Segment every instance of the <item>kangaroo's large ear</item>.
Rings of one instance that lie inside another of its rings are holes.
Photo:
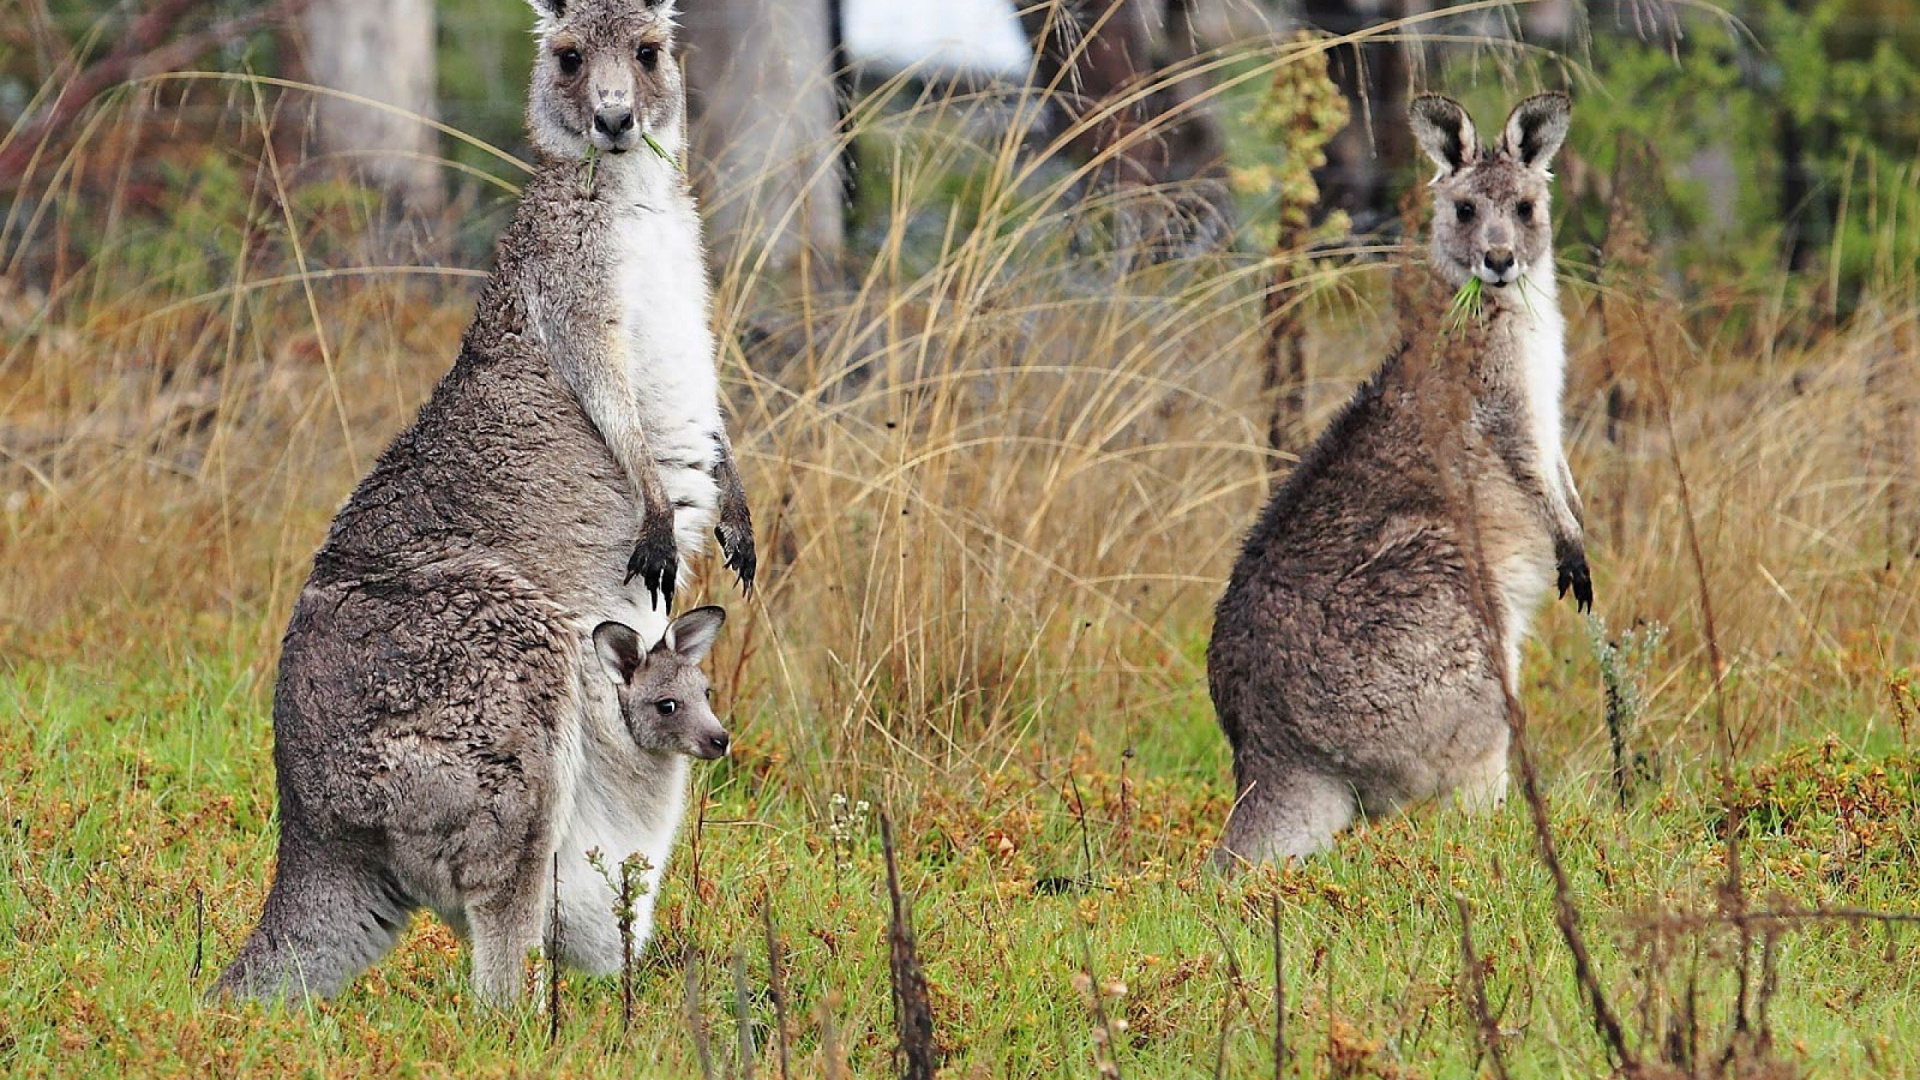
[[[597,626],[592,635],[597,653],[609,677],[618,685],[628,685],[644,662],[644,654],[638,634],[630,627],[619,622],[607,621]]]
[[[683,662],[697,664],[707,656],[715,643],[726,614],[723,608],[716,606],[704,606],[687,612],[674,620],[668,629],[663,644]]]
[[[1528,98],[1515,106],[1505,124],[1500,149],[1525,166],[1544,170],[1565,139],[1570,125],[1570,99],[1562,93],[1547,93]]]
[[[1442,95],[1422,94],[1413,99],[1409,114],[1411,128],[1419,145],[1441,170],[1435,179],[1465,167],[1480,152],[1477,133],[1471,119],[1459,103]]]

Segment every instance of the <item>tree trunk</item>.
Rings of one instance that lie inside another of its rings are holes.
[[[1053,86],[1069,132],[1078,128],[1067,152],[1084,161],[1120,144],[1110,169],[1118,182],[1154,185],[1223,176],[1224,137],[1209,110],[1186,107],[1175,120],[1160,120],[1204,91],[1209,80],[1199,75],[1178,79],[1148,95],[1139,92],[1167,66],[1192,60],[1197,51],[1194,0],[1052,0],[1021,4],[1020,19],[1036,51],[1036,83]],[[1114,102],[1124,102],[1111,120],[1091,124],[1085,119]],[[1153,138],[1138,138],[1140,128],[1153,127]],[[1156,32],[1164,38],[1164,47],[1156,50]]]
[[[1324,210],[1346,210],[1360,233],[1372,229],[1394,211],[1396,185],[1413,160],[1413,149],[1406,112],[1411,93],[1411,68],[1408,44],[1396,41],[1370,40],[1363,44],[1335,49],[1330,58],[1331,76],[1349,100],[1353,122],[1327,149],[1328,164],[1315,172]],[[1347,35],[1424,10],[1429,0],[1303,0],[1303,15],[1313,27],[1335,35]]]
[[[844,243],[841,160],[836,143],[839,112],[833,66],[832,0],[703,0],[682,10],[692,125],[692,169],[702,194],[709,239],[719,264],[766,254],[772,267],[789,267],[806,255],[827,265],[836,264]]]
[[[1234,207],[1225,184],[1225,138],[1212,110],[1192,103],[1211,83],[1206,75],[1187,74],[1169,78],[1167,73],[1189,65],[1198,54],[1194,0],[1037,0],[1021,5],[1020,19],[1035,49],[1034,85],[1050,88],[1067,135],[1066,154],[1080,161],[1100,160],[1089,189],[1106,194],[1115,212],[1114,243],[1124,269],[1142,257],[1153,261],[1211,250],[1230,242]]]
[[[429,215],[443,208],[446,188],[437,161],[438,134],[420,118],[435,118],[435,14],[432,0],[311,0],[303,19],[309,73],[317,85],[395,107],[414,115],[405,115],[327,93],[315,95],[316,152],[340,159],[361,178],[391,195],[408,214]]]

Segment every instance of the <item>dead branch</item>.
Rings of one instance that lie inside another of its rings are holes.
[[[0,188],[10,188],[21,182],[54,133],[67,129],[86,108],[108,91],[128,81],[183,68],[218,45],[296,15],[308,0],[277,0],[262,7],[215,23],[199,31],[168,39],[185,16],[203,6],[190,0],[161,0],[135,20],[117,47],[103,57],[72,73],[53,100],[14,130],[0,149]]]

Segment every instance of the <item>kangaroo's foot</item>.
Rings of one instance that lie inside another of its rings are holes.
[[[1354,822],[1359,809],[1351,786],[1341,780],[1307,769],[1283,770],[1248,785],[1233,809],[1222,841],[1214,856],[1215,865],[1225,871],[1245,863],[1277,862],[1308,857],[1330,846],[1335,836]]]
[[[1495,811],[1504,805],[1509,785],[1507,742],[1503,737],[1498,748],[1468,768],[1453,791],[1452,798],[1455,805],[1469,813],[1478,814]]]
[[[234,961],[209,991],[209,996],[264,1000],[295,1000],[309,996],[330,997],[344,990],[357,975],[393,947],[415,908],[377,867],[349,852],[330,850],[317,842],[283,834],[278,869],[260,920]]]

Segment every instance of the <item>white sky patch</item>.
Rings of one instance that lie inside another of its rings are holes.
[[[1020,27],[1013,0],[844,0],[846,46],[851,60],[890,71],[910,70],[932,74],[957,70],[1017,79],[1025,77],[1031,62],[1031,49]]]

